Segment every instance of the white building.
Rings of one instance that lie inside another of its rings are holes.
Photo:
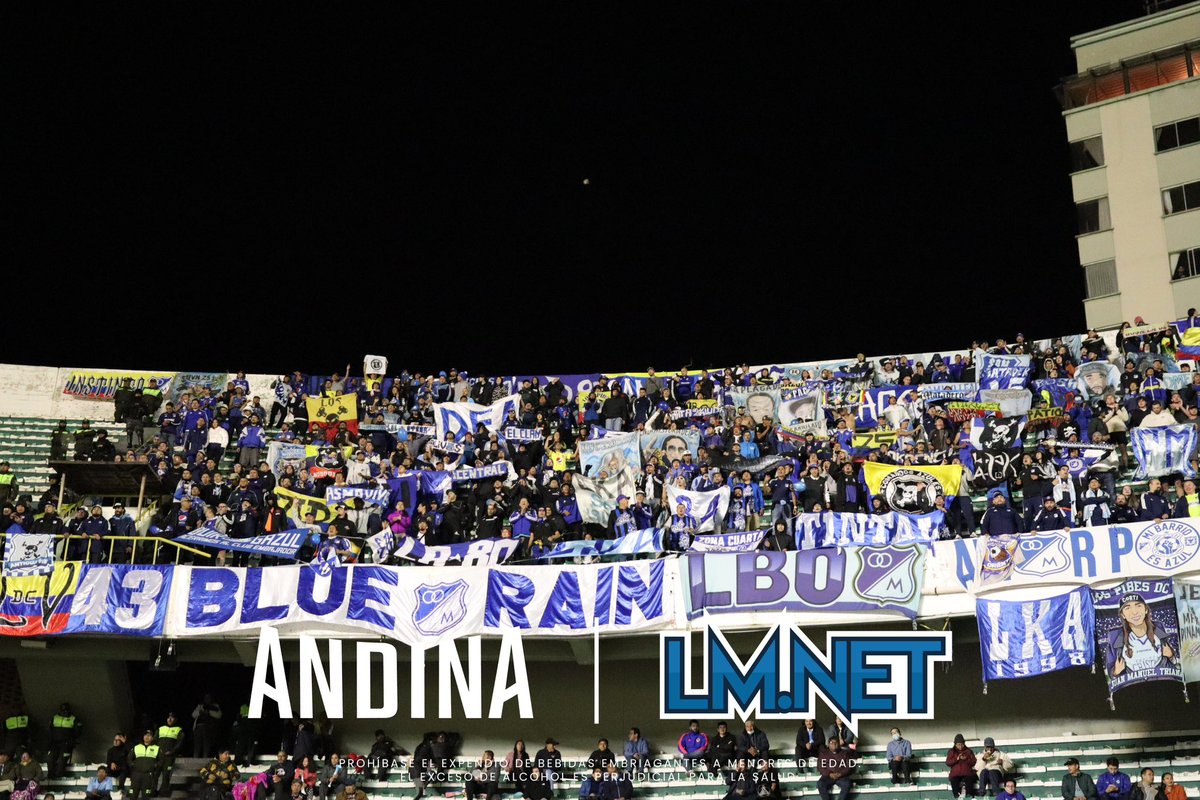
[[[1182,318],[1190,307],[1200,307],[1200,0],[1071,38],[1079,74],[1064,80],[1059,89],[1071,152],[1072,186],[1078,214],[1078,249],[1088,288],[1085,309],[1088,327],[1107,328],[1141,315],[1149,325]]]

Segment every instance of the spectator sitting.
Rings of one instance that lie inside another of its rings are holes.
[[[1132,789],[1132,781],[1128,775],[1120,771],[1119,759],[1110,756],[1106,761],[1106,771],[1096,781],[1096,789],[1098,796],[1107,800],[1129,800]]]
[[[1011,778],[1005,779],[1003,789],[996,795],[995,800],[1026,800],[1025,795],[1017,790],[1017,785],[1015,780]]]
[[[835,786],[838,790],[837,800],[846,800],[852,783],[850,777],[856,769],[858,762],[855,754],[845,746],[836,736],[828,740],[827,748],[822,751],[818,759],[818,764],[821,775],[817,782],[818,794],[822,800],[832,800],[831,791]]]
[[[956,797],[965,791],[966,795],[976,796],[976,788],[977,776],[975,770],[976,758],[973,752],[965,744],[965,739],[962,734],[956,734],[953,746],[948,752],[946,759],[946,764],[950,769],[948,777],[952,794]]]
[[[739,758],[735,769],[727,779],[729,788],[723,800],[747,800],[758,796],[758,787],[755,781],[755,774],[751,771],[747,759]]]
[[[911,781],[910,768],[912,756],[912,749],[911,742],[902,737],[900,729],[893,726],[891,730],[891,739],[887,746],[886,755],[891,775],[892,785],[909,784],[915,785],[915,781]]]
[[[698,771],[702,763],[704,754],[708,748],[709,741],[707,735],[701,731],[698,720],[691,720],[687,731],[682,734],[678,742],[677,748],[684,757],[684,763],[690,774]]]
[[[986,793],[990,790],[994,792],[1003,786],[1005,774],[1013,772],[1014,767],[1013,763],[1005,753],[996,749],[994,739],[986,736],[983,741],[984,746],[979,758],[979,768],[980,790]]]
[[[1067,768],[1067,773],[1063,777],[1061,783],[1061,792],[1064,800],[1071,800],[1075,798],[1082,797],[1088,800],[1097,800],[1097,787],[1089,775],[1081,771],[1078,759],[1070,758],[1064,764]]]

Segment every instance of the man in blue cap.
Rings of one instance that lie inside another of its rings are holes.
[[[984,535],[998,535],[1024,533],[1021,517],[1008,503],[1004,493],[998,489],[992,489],[989,493],[989,508],[985,511],[981,524],[981,530]]]

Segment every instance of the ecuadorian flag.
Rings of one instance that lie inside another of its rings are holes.
[[[1184,331],[1181,338],[1182,342],[1181,346],[1177,350],[1176,359],[1200,359],[1200,327],[1193,327]]]
[[[57,562],[52,574],[39,576],[5,577],[0,584],[0,636],[37,636],[64,632],[68,623],[82,565],[78,562]]]

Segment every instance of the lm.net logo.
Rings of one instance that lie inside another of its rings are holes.
[[[855,731],[859,720],[878,719],[932,719],[934,714],[933,664],[953,658],[950,632],[903,631],[893,632],[827,632],[827,649],[823,653],[800,630],[780,624],[768,633],[744,663],[717,628],[704,629],[701,687],[691,687],[691,635],[673,632],[660,634],[660,717],[673,719],[712,718],[734,713],[743,718],[803,718],[815,716],[818,695]]]

